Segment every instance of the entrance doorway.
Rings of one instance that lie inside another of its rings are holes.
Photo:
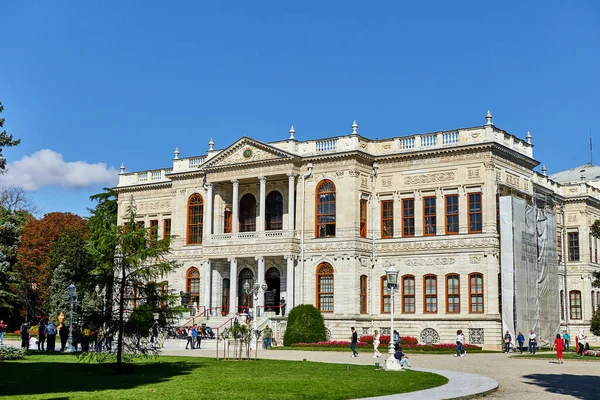
[[[230,279],[228,278],[224,278],[222,282],[223,284],[222,296],[221,309],[221,316],[225,316],[229,314],[229,306],[230,284]]]
[[[280,295],[280,274],[278,268],[272,267],[267,270],[265,280],[267,284],[267,290],[264,294],[264,299],[265,311],[275,311],[278,316],[280,313],[279,303]]]

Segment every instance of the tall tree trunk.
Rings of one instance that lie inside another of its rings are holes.
[[[119,261],[121,264],[121,279],[119,291],[119,296],[118,300],[119,306],[119,328],[117,346],[117,365],[121,365],[122,363],[123,344],[124,326],[124,301],[126,282],[126,273],[125,264],[121,258]]]

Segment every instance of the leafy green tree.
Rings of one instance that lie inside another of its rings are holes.
[[[596,220],[592,225],[590,228],[592,236],[596,238],[600,238],[600,220]],[[593,278],[592,285],[595,287],[600,287],[600,271],[595,271],[593,272],[592,273]]]
[[[6,169],[6,160],[2,154],[2,149],[5,147],[10,147],[18,145],[20,143],[20,139],[16,140],[13,139],[13,135],[11,133],[10,135],[6,133],[6,130],[2,130],[0,133],[0,174],[4,173]],[[0,117],[0,129],[4,127],[5,118]],[[3,105],[0,101],[0,116],[4,109]]]
[[[17,260],[17,251],[21,236],[23,226],[27,220],[27,215],[22,212],[18,212],[10,211],[3,207],[0,207],[0,309],[12,310],[18,298],[14,293],[18,282],[14,267]]]
[[[326,340],[326,330],[324,324],[324,320],[322,315],[318,309],[312,305],[306,304],[302,304],[292,309],[288,316],[288,321],[286,331],[284,337],[284,345],[287,346],[298,343],[312,343]]]
[[[591,322],[590,331],[596,336],[600,336],[600,306],[598,306],[593,315]]]

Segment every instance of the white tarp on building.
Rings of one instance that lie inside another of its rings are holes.
[[[541,209],[534,205],[529,205],[525,200],[503,195],[500,200],[502,312],[503,332],[509,330],[513,336],[520,330],[526,337],[532,328],[538,336],[538,345],[548,345],[552,343],[559,330],[560,319],[558,280],[558,269],[556,231],[556,217],[554,211]]]

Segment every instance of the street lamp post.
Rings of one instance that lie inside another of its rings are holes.
[[[402,370],[399,360],[395,359],[394,336],[394,297],[398,290],[398,279],[399,271],[394,268],[394,264],[391,264],[389,269],[386,272],[386,276],[388,289],[390,294],[391,310],[390,316],[391,316],[390,334],[389,347],[388,351],[389,355],[388,359],[385,362],[384,368],[387,370]]]
[[[67,352],[74,352],[72,330],[73,332],[73,312],[74,304],[77,294],[75,285],[73,283],[68,286],[68,293],[70,297],[70,323],[69,329],[68,344],[65,350]]]

